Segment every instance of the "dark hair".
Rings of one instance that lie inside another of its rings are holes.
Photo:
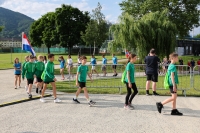
[[[69,58],[71,58],[71,55],[68,55]]]
[[[102,55],[102,57],[105,57],[105,55]]]
[[[178,54],[174,52],[169,55],[170,60],[175,57],[178,57]]]
[[[48,57],[44,56],[44,60],[47,60],[47,58]]]
[[[35,57],[32,55],[29,56],[30,59],[34,59]]]
[[[83,55],[82,57],[81,55],[81,60],[86,59],[87,59],[87,57]]]
[[[129,63],[131,59],[137,56],[136,54],[129,54],[129,55],[128,59],[127,64]]]
[[[14,62],[16,65],[16,60],[18,59],[18,63],[19,62],[19,58],[17,58],[15,58]]]
[[[155,54],[156,52],[154,48],[153,47],[150,51],[151,54]]]
[[[63,61],[64,59],[64,57],[62,56],[58,57],[61,58]]]
[[[54,58],[54,54],[48,54],[48,59],[52,58],[53,56]]]

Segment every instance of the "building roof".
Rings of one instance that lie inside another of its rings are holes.
[[[22,41],[22,39],[20,38],[0,38],[0,41],[13,41],[11,40],[16,41]]]
[[[186,40],[191,41],[200,41],[200,38],[194,38],[190,37],[186,37],[182,39],[178,38],[176,39],[179,40],[185,40],[188,41]]]

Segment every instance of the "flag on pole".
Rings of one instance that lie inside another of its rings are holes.
[[[28,40],[28,39],[25,33],[23,31],[22,36],[22,50],[31,52],[33,56],[36,56],[36,54],[29,41]]]

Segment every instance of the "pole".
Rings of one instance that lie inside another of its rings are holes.
[[[12,51],[13,43],[13,39],[12,37],[12,41],[11,52],[11,64],[12,62]]]

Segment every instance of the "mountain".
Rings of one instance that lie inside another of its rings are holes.
[[[4,26],[4,29],[0,33],[0,37],[15,37],[16,38],[20,37],[20,36],[22,32],[29,33],[29,30],[31,25],[34,21],[35,20],[23,14],[17,12],[11,11],[11,10],[0,7],[0,26]]]

